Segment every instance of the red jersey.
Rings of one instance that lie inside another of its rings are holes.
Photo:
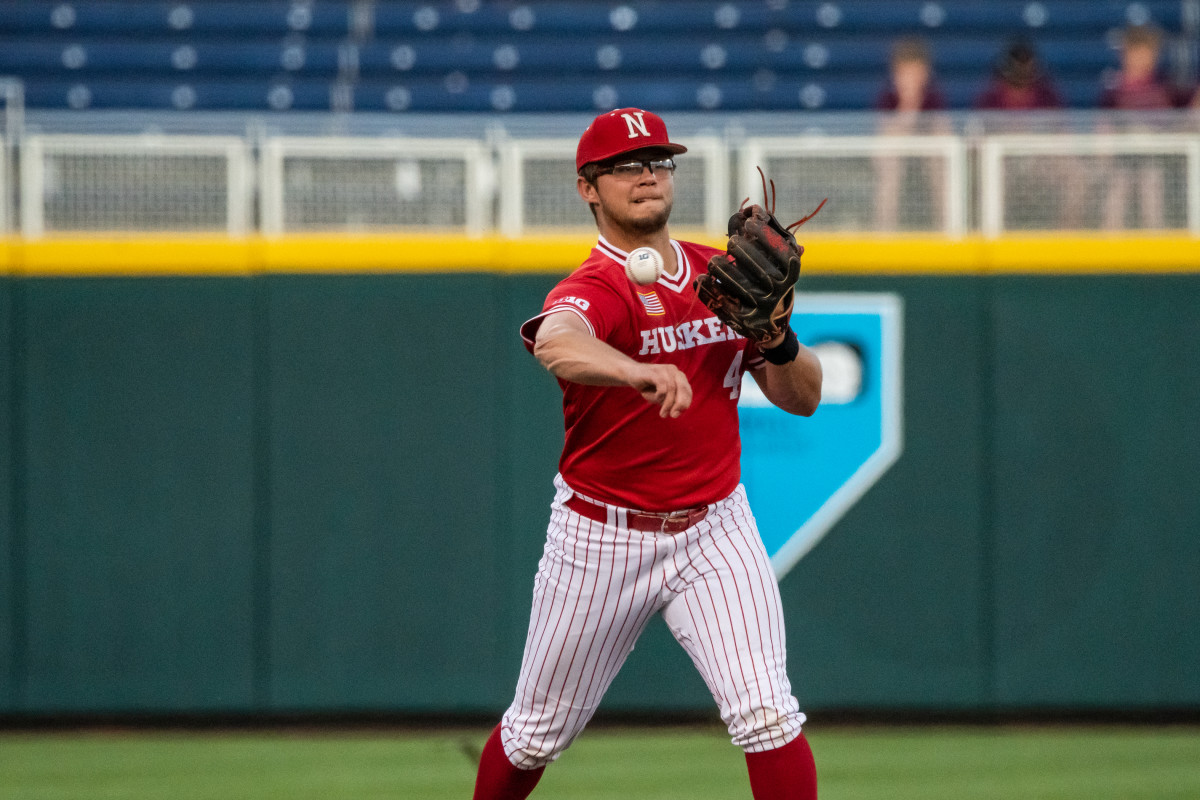
[[[1142,82],[1122,82],[1115,86],[1107,89],[1102,94],[1098,105],[1102,108],[1146,110],[1165,109],[1177,106],[1177,99],[1172,89],[1166,82],[1155,79]]]
[[[536,330],[546,315],[567,309],[582,318],[594,336],[637,361],[674,364],[684,373],[694,393],[690,407],[675,419],[659,417],[660,407],[644,400],[637,390],[624,386],[594,386],[559,380],[564,396],[565,443],[558,467],[567,485],[585,495],[616,506],[648,511],[672,511],[715,502],[729,495],[740,482],[740,446],[737,405],[743,371],[765,364],[756,346],[721,323],[693,292],[692,281],[719,250],[694,243],[671,241],[680,268],[674,276],[664,275],[647,287],[630,282],[623,269],[627,254],[601,238],[587,260],[549,293],[541,314],[526,322],[520,330],[526,347],[532,352]]]

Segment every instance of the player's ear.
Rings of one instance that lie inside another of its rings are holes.
[[[577,190],[582,199],[589,204],[597,204],[599,201],[598,193],[595,185],[581,175],[577,177]]]

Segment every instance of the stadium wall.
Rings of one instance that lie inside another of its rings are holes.
[[[519,243],[496,240],[103,240],[8,243],[0,296],[0,638],[0,714],[351,712],[495,712],[508,702],[515,679],[561,436],[558,388],[523,350],[515,331],[587,247],[578,238]],[[892,468],[782,582],[793,680],[805,708],[940,710],[1200,708],[1200,602],[1194,579],[1200,572],[1200,371],[1200,245],[1193,239],[1071,240],[1046,237],[996,242],[809,240],[804,289],[897,293],[905,302],[905,452]],[[712,706],[702,681],[659,622],[644,637],[604,703],[609,710],[696,710]]]

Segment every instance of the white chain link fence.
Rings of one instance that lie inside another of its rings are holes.
[[[17,199],[20,233],[27,238],[75,233],[213,232],[229,234],[430,232],[478,237],[494,233],[509,237],[595,229],[587,207],[578,195],[573,161],[577,136],[590,119],[497,117],[399,121],[393,118],[330,122],[329,118],[208,123],[209,133],[193,118],[172,128],[171,119],[44,116],[5,145],[16,152],[19,170],[0,162],[3,196]],[[744,198],[764,202],[761,169],[776,186],[776,210],[785,223],[801,218],[826,197],[830,200],[810,230],[844,234],[924,234],[956,239],[977,232],[989,238],[1022,231],[1183,230],[1200,237],[1200,112],[1164,114],[948,115],[923,118],[918,127],[889,114],[668,118],[673,137],[690,148],[678,158],[673,228],[722,235],[729,215]],[[141,125],[143,133],[111,132]]]
[[[251,190],[249,145],[238,137],[70,135],[32,135],[21,140],[21,224],[23,234],[30,239],[57,232],[222,232],[239,237],[248,231]]]
[[[261,149],[261,230],[268,235],[302,232],[373,232],[393,230],[457,231],[470,236],[481,236],[489,225],[488,200],[495,190],[490,155],[481,141],[466,139],[425,139],[324,137],[272,137],[265,140]]]

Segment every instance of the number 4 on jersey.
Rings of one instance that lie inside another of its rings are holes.
[[[742,383],[742,378],[741,367],[743,359],[744,351],[739,350],[736,354],[724,378],[723,385],[731,390],[730,395],[730,399],[738,399],[740,394]]]

